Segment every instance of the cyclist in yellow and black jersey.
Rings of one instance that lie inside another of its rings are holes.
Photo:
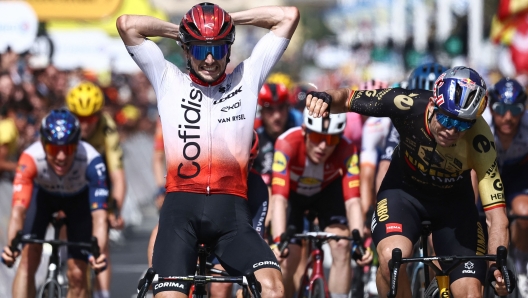
[[[472,69],[464,67],[455,67],[441,74],[435,83],[433,92],[424,90],[387,89],[354,91],[347,89],[329,90],[325,92],[315,92],[307,96],[307,108],[317,116],[326,115],[329,104],[332,113],[340,113],[350,111],[377,117],[390,117],[401,137],[399,145],[395,148],[390,166],[378,193],[376,211],[373,217],[371,229],[380,259],[380,267],[377,278],[378,293],[389,293],[389,275],[388,262],[391,258],[392,249],[397,247],[401,249],[404,257],[410,257],[413,245],[420,237],[421,221],[430,219],[433,229],[433,244],[438,255],[470,255],[486,253],[486,245],[482,227],[479,222],[470,175],[471,168],[477,173],[480,196],[486,213],[489,234],[488,252],[495,255],[498,245],[508,246],[508,222],[505,212],[505,203],[502,183],[497,167],[494,140],[489,127],[481,116],[487,101],[486,86],[479,74]],[[454,297],[480,297],[481,286],[487,270],[485,262],[473,262],[461,265],[450,274],[451,288]],[[404,269],[399,280],[398,297],[411,297],[410,285]],[[498,281],[494,288],[504,296],[506,290],[500,272],[496,269],[493,273]]]
[[[125,176],[123,166],[123,151],[119,140],[119,136],[115,122],[109,114],[102,111],[104,104],[104,95],[102,90],[97,86],[90,82],[83,82],[69,90],[66,99],[66,103],[69,109],[78,117],[81,128],[81,135],[82,139],[94,147],[102,156],[106,166],[108,174],[107,181],[110,192],[108,199],[110,207],[108,216],[110,227],[116,229],[121,229],[125,226],[122,217],[117,215],[122,208],[125,196],[126,188]],[[105,298],[109,297],[110,280],[111,272],[110,263],[108,259],[108,269],[100,273],[97,278],[98,283],[95,297]],[[104,253],[109,257],[108,244],[104,249]]]

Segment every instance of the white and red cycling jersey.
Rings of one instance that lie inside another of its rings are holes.
[[[305,138],[301,127],[297,127],[289,130],[282,134],[277,140],[275,144],[275,151],[273,167],[272,189],[272,193],[282,195],[287,199],[291,191],[307,196],[311,196],[318,193],[336,179],[342,179],[342,188],[345,201],[350,199],[359,197],[359,177],[358,156],[357,147],[347,139],[343,137],[333,152],[324,163],[316,164],[311,161],[306,154]]]
[[[247,198],[247,189],[248,161],[252,140],[258,93],[267,76],[287,47],[289,40],[269,32],[255,46],[250,57],[238,65],[231,74],[224,75],[216,82],[206,85],[194,76],[183,73],[173,64],[165,60],[161,51],[155,43],[147,39],[141,45],[127,46],[127,50],[150,81],[157,95],[159,115],[161,119],[167,168],[167,177],[166,188],[167,192],[186,192],[210,194],[230,194]]]

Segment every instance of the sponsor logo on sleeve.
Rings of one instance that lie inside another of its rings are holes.
[[[285,180],[281,178],[275,177],[272,180],[272,185],[285,186]]]
[[[352,176],[357,175],[359,174],[358,159],[359,159],[357,154],[353,154],[355,155],[350,156],[346,163],[347,173],[348,176]]]
[[[417,96],[419,94],[402,95],[404,94],[400,95],[399,95],[394,98],[394,103],[398,109],[403,110],[408,110],[412,107],[414,102],[413,97]]]
[[[280,173],[284,173],[286,169],[287,165],[287,160],[288,160],[287,156],[283,153],[279,151],[276,151],[274,155],[274,161],[272,167],[272,171],[275,172]]]

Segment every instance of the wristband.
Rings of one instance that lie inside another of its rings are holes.
[[[275,244],[280,243],[281,242],[281,238],[282,237],[278,236],[274,238],[273,241]]]

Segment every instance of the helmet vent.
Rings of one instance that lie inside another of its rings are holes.
[[[472,91],[469,95],[468,98],[463,107],[465,109],[469,107],[478,96],[480,94],[478,94],[479,92],[475,90],[476,91]]]
[[[460,106],[461,96],[462,98],[462,93],[463,91],[461,86],[457,84],[454,85],[456,85],[455,90],[455,96],[454,101],[457,106]]]

